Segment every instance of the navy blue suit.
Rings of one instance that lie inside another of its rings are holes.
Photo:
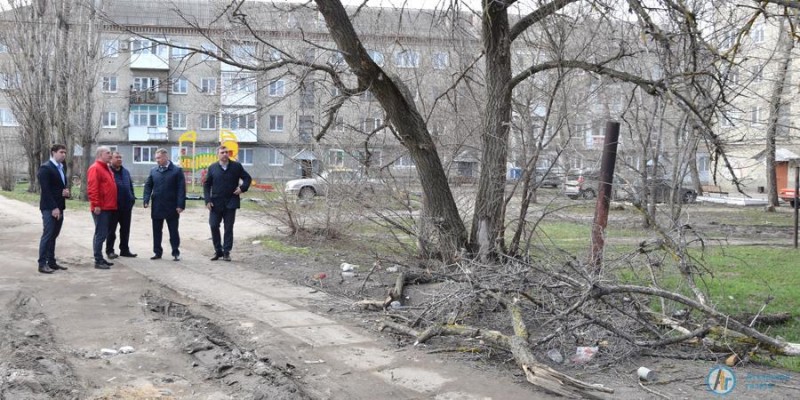
[[[170,236],[170,241],[173,256],[179,256],[180,237],[178,229],[179,215],[176,208],[185,209],[186,193],[185,177],[181,168],[170,162],[166,168],[162,170],[157,166],[151,170],[144,187],[143,203],[150,206],[153,225],[154,255],[161,256],[163,252],[161,245],[163,225],[166,220]]]
[[[204,197],[207,204],[212,202],[213,206],[209,214],[209,223],[212,235],[212,242],[217,256],[228,255],[233,247],[233,227],[235,220],[236,209],[240,208],[240,195],[233,195],[237,187],[244,193],[248,190],[252,180],[251,176],[246,172],[240,163],[230,160],[225,170],[218,162],[210,165],[205,176],[204,189]],[[221,243],[220,222],[224,222],[224,243]]]
[[[55,252],[56,240],[60,233],[64,218],[64,211],[66,207],[66,200],[63,196],[63,190],[67,188],[67,178],[66,169],[62,162],[62,167],[64,174],[63,178],[55,164],[50,160],[40,166],[37,175],[41,190],[40,203],[40,210],[42,215],[43,225],[43,233],[40,240],[38,264],[39,268],[56,265]],[[61,209],[61,216],[58,220],[52,216],[53,209]]]
[[[114,252],[114,246],[116,238],[116,228],[119,223],[120,229],[120,254],[130,254],[129,239],[132,215],[132,211],[135,201],[135,196],[133,182],[128,170],[122,166],[116,171],[112,166],[111,170],[114,175],[117,188],[117,197],[118,207],[116,211],[111,213],[111,217],[109,231],[106,241],[106,253],[110,254]]]

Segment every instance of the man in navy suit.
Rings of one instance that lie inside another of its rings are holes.
[[[152,201],[151,214],[153,230],[154,256],[150,259],[155,260],[162,257],[163,249],[161,245],[164,221],[166,221],[170,237],[173,260],[180,261],[179,215],[185,208],[186,193],[185,178],[182,169],[170,162],[167,150],[160,148],[156,152],[157,167],[152,168],[144,186],[143,205],[146,209]]]
[[[65,199],[70,197],[70,191],[67,184],[67,177],[64,164],[67,155],[65,145],[55,144],[50,149],[51,156],[50,160],[40,166],[37,176],[41,188],[40,206],[43,222],[43,233],[41,237],[39,247],[38,272],[48,274],[60,269],[65,270],[68,268],[60,265],[56,262],[55,255],[56,240],[60,232],[64,219]]]
[[[246,172],[241,164],[230,159],[230,152],[225,146],[218,147],[218,162],[210,165],[205,176],[204,189],[204,196],[209,214],[209,220],[212,236],[212,241],[215,251],[215,256],[210,259],[215,261],[222,257],[224,261],[231,261],[230,254],[233,244],[233,227],[235,219],[236,211],[240,206],[240,194],[247,191],[252,181],[251,176]],[[220,222],[224,222],[224,244],[220,240]]]

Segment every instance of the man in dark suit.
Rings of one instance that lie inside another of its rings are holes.
[[[64,164],[66,157],[66,146],[59,144],[54,144],[50,150],[51,156],[50,160],[40,166],[37,175],[41,191],[40,206],[43,222],[43,233],[41,237],[39,247],[38,272],[48,274],[60,269],[64,270],[68,269],[58,264],[54,256],[56,240],[59,235],[64,219],[65,199],[71,197]]]
[[[120,251],[119,256],[126,257],[135,257],[138,255],[131,252],[129,246],[129,241],[132,213],[135,201],[135,196],[132,178],[129,172],[123,165],[122,153],[114,151],[111,158],[110,167],[115,179],[117,190],[117,200],[118,206],[117,211],[112,213],[108,235],[106,241],[106,254],[109,259],[117,258],[118,255],[114,252],[117,225],[119,225],[120,237],[119,247]]]
[[[245,170],[241,164],[230,159],[230,155],[227,147],[221,146],[217,149],[219,161],[209,166],[205,175],[204,190],[204,195],[206,206],[209,211],[209,221],[215,254],[210,260],[215,261],[221,257],[226,261],[231,261],[230,254],[233,243],[233,227],[235,220],[236,211],[240,206],[240,194],[247,191],[252,181],[251,177]],[[220,231],[220,222],[224,222],[224,242],[221,244]]]
[[[182,169],[170,162],[167,150],[161,148],[156,151],[156,160],[158,165],[151,170],[145,184],[143,198],[143,205],[146,209],[152,201],[151,214],[153,231],[154,253],[152,260],[161,259],[163,251],[161,244],[162,239],[163,225],[166,220],[170,236],[173,260],[180,261],[179,215],[185,208],[186,192],[185,179]]]

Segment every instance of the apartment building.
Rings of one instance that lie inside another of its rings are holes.
[[[753,9],[748,6],[742,7],[737,3],[731,3],[719,11],[715,33],[718,39],[719,51],[727,57],[730,62],[721,62],[721,68],[727,103],[718,117],[715,130],[727,143],[726,150],[734,170],[748,192],[763,192],[766,185],[766,132],[769,126],[771,100],[778,85],[783,86],[777,118],[776,145],[776,185],[778,189],[789,186],[794,180],[794,168],[800,161],[800,137],[796,120],[799,107],[796,100],[800,76],[800,53],[796,45],[787,48],[788,41],[796,41],[789,21],[782,15],[784,8],[776,6],[767,6],[763,13],[755,14]],[[720,185],[731,191],[736,190],[729,182],[722,181]],[[782,71],[786,57],[790,61],[785,76]],[[730,178],[730,174],[723,170],[723,178]]]
[[[386,170],[394,176],[415,177],[414,163],[388,128],[381,107],[368,90],[345,99],[329,75],[295,64],[282,65],[287,59],[323,65],[335,71],[351,89],[358,86],[329,35],[323,19],[315,10],[299,6],[280,6],[258,2],[246,3],[243,10],[252,31],[224,9],[228,2],[182,0],[174,1],[110,1],[102,7],[106,22],[101,34],[102,66],[98,82],[97,120],[101,122],[97,142],[121,151],[135,179],[142,180],[155,162],[155,150],[162,147],[170,150],[173,160],[198,154],[213,154],[223,132],[236,135],[239,159],[260,182],[290,179],[332,168]],[[441,147],[441,154],[447,164],[463,155],[478,114],[467,109],[467,94],[454,83],[460,73],[479,53],[478,30],[470,25],[459,31],[426,10],[364,9],[352,20],[373,59],[388,73],[406,83],[421,112],[429,118],[429,128]],[[452,174],[477,174],[477,169],[453,168]],[[181,136],[193,131],[197,141],[179,143]],[[192,49],[200,49],[230,60],[229,64]],[[340,99],[344,102],[334,118],[328,113]],[[327,124],[327,131],[320,141],[315,138]]]

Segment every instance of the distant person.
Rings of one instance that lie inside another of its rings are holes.
[[[96,151],[96,160],[89,168],[87,172],[87,192],[90,203],[90,209],[95,225],[95,231],[93,241],[93,250],[96,269],[108,269],[114,264],[103,258],[103,248],[107,238],[113,213],[117,211],[117,189],[115,179],[109,165],[111,158],[111,150],[105,146],[99,146]]]
[[[70,191],[67,184],[67,177],[64,162],[66,158],[66,146],[59,144],[54,144],[50,149],[51,158],[39,167],[37,177],[40,187],[40,207],[43,223],[43,230],[39,246],[38,271],[45,274],[50,274],[57,270],[67,270],[68,268],[58,264],[55,257],[56,240],[59,235],[63,223],[66,204],[65,200],[70,197]]]
[[[160,148],[156,152],[157,167],[152,168],[144,186],[143,205],[146,209],[152,201],[151,213],[153,232],[153,247],[154,255],[150,260],[156,260],[162,258],[163,250],[161,245],[164,221],[166,221],[170,237],[173,261],[181,261],[180,253],[179,218],[180,214],[185,208],[186,192],[185,177],[181,168],[173,164],[169,159],[167,150]]]
[[[240,194],[247,191],[252,181],[251,177],[246,171],[241,164],[230,159],[230,153],[226,147],[220,146],[217,150],[218,162],[210,165],[205,175],[204,188],[204,195],[206,206],[209,211],[209,222],[215,254],[210,260],[215,261],[222,257],[224,261],[231,261],[230,254],[233,244],[233,228],[237,209],[240,208]],[[224,243],[220,240],[220,222],[224,222]]]
[[[114,250],[115,245],[117,224],[119,225],[120,235],[119,247],[120,251],[119,256],[126,257],[135,257],[138,255],[131,252],[129,246],[129,241],[131,224],[132,212],[135,202],[135,197],[134,188],[130,173],[123,165],[123,159],[120,152],[113,151],[110,166],[114,177],[117,188],[117,202],[118,206],[116,212],[112,213],[106,245],[106,254],[109,259],[113,259],[118,257]]]

